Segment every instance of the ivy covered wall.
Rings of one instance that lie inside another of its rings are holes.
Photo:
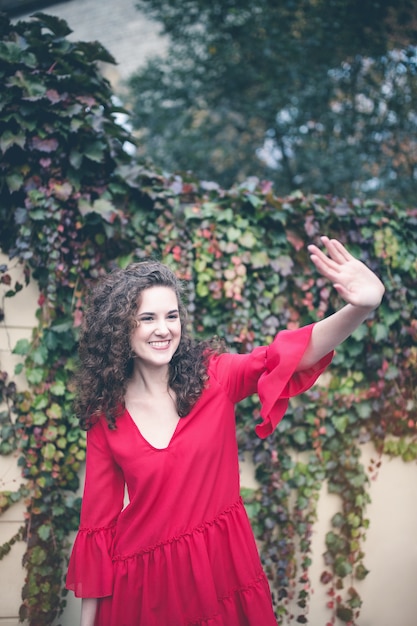
[[[66,599],[61,593],[70,531],[77,527],[80,502],[74,498],[85,453],[85,434],[79,430],[72,408],[73,390],[71,379],[76,364],[77,336],[82,317],[84,297],[93,282],[112,267],[152,256],[167,262],[186,283],[191,324],[199,336],[221,335],[233,350],[244,351],[271,339],[279,329],[297,327],[327,315],[341,305],[337,296],[311,266],[305,246],[323,233],[337,237],[379,274],[388,289],[382,306],[338,351],[325,386],[319,386],[292,403],[287,416],[274,435],[262,441],[255,437],[253,426],[259,416],[256,399],[243,402],[238,409],[238,438],[240,450],[252,454],[260,489],[243,493],[257,537],[261,540],[263,562],[271,584],[278,617],[286,614],[289,593],[297,593],[297,623],[308,623],[310,544],[318,492],[324,479],[340,500],[340,511],[330,519],[331,531],[327,534],[322,579],[333,599],[328,623],[357,623],[362,601],[354,583],[367,577],[365,535],[368,524],[365,508],[369,501],[368,475],[360,460],[359,442],[372,441],[377,451],[413,460],[417,457],[416,395],[417,369],[417,210],[375,202],[303,195],[300,191],[282,199],[268,182],[254,179],[228,190],[186,175],[163,175],[153,165],[136,161],[123,147],[136,141],[116,122],[118,110],[113,104],[111,89],[97,69],[98,60],[112,61],[100,45],[68,42],[66,23],[41,13],[34,20],[13,25],[0,15],[0,247],[11,260],[0,268],[0,281],[8,286],[7,297],[12,297],[23,286],[11,278],[10,267],[23,262],[25,281],[36,280],[40,290],[36,326],[32,338],[19,340],[13,350],[25,360],[19,371],[27,376],[28,390],[18,390],[6,372],[0,374],[0,390],[4,409],[0,414],[1,454],[17,453],[23,481],[18,491],[0,493],[1,512],[20,499],[25,502],[26,520],[20,531],[0,548],[0,557],[7,553],[14,541],[26,540],[25,577],[20,615],[33,626],[48,626],[61,611]],[[302,460],[294,460],[294,451],[303,451]]]

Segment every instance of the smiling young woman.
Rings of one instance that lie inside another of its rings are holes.
[[[136,319],[138,323],[131,336],[131,345],[134,357],[132,374],[128,382],[125,395],[125,407],[141,434],[153,447],[160,449],[167,446],[173,435],[180,419],[177,410],[175,392],[167,386],[169,364],[178,348],[181,337],[181,326],[178,301],[175,291],[169,287],[156,286],[144,290],[141,294]]]
[[[262,422],[254,428],[260,437],[268,437],[285,413],[289,398],[308,389],[331,361],[333,348],[350,334],[380,302],[385,288],[368,268],[349,254],[339,242],[323,238],[327,255],[315,246],[309,246],[311,259],[322,275],[329,279],[347,303],[341,310],[320,322],[293,331],[281,330],[270,345],[257,347],[249,354],[228,354],[214,341],[199,342],[191,338],[186,329],[186,313],[181,298],[181,285],[169,268],[155,261],[134,264],[109,275],[96,286],[86,313],[80,343],[80,363],[76,410],[83,427],[87,429],[87,466],[80,526],[70,560],[66,586],[83,599],[81,626],[276,626],[268,582],[263,571],[251,528],[240,494],[238,454],[235,431],[235,403],[257,392],[260,398]],[[129,504],[124,508],[125,486],[129,496]]]
[[[178,347],[181,336],[181,326],[178,301],[175,291],[168,287],[162,286],[156,286],[151,288],[144,290],[139,299],[139,306],[136,318],[137,326],[132,333],[131,340],[131,347],[135,355],[134,368],[140,370],[145,366],[158,368],[165,365],[165,375],[169,364]]]

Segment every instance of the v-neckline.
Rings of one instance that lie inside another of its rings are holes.
[[[157,447],[150,442],[143,434],[138,426],[127,408],[125,406],[125,411],[130,421],[136,430],[143,441],[148,446],[153,450],[160,452],[166,451],[170,448],[171,444],[179,429],[180,424],[184,418],[179,417],[175,428],[169,440],[167,445],[164,447]]]

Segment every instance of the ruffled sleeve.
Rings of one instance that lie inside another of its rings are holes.
[[[309,343],[314,323],[296,330],[284,330],[278,333],[271,345],[258,347],[248,354],[220,354],[212,360],[210,372],[225,391],[231,401],[235,403],[252,394],[258,393],[261,405],[261,412],[262,422],[255,427],[255,431],[260,438],[264,438],[271,434],[276,427],[288,408],[289,398],[305,391],[310,388],[332,360],[333,352],[331,352],[310,368],[304,370],[296,371]]]
[[[284,415],[288,407],[289,398],[304,392],[312,386],[330,363],[333,357],[333,351],[328,354],[311,367],[305,370],[295,371],[309,343],[314,324],[292,331],[284,330],[279,333],[272,344],[267,348],[265,368],[258,381],[257,389],[261,404],[261,416],[263,421],[254,428],[259,438],[264,438],[272,433]]]
[[[112,546],[115,524],[123,507],[124,493],[124,478],[121,470],[114,460],[108,445],[106,434],[107,426],[99,420],[87,433],[86,475],[81,513],[80,527],[76,537],[70,558],[66,582],[67,589],[72,590],[76,597],[97,598],[112,595],[113,582],[112,565]]]

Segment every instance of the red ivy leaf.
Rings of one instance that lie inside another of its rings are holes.
[[[37,150],[48,153],[53,152],[58,148],[58,143],[57,139],[53,138],[46,139],[42,139],[38,137],[32,137],[32,149]]]

